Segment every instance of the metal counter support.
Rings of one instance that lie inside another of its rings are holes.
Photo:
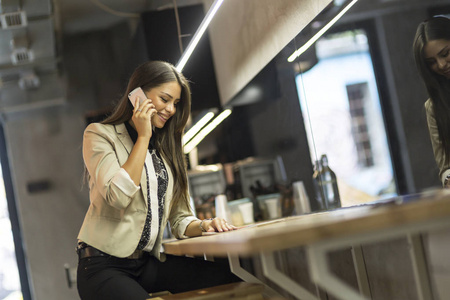
[[[278,297],[281,295],[280,294],[271,288],[269,287],[256,277],[252,274],[243,268],[240,264],[239,256],[231,255],[228,254],[228,258],[231,272],[246,282],[253,283],[263,284],[264,286],[264,294],[265,294],[271,297]]]
[[[368,300],[370,299],[355,291],[355,289],[343,281],[330,271],[327,263],[328,259],[327,257],[328,251],[327,247],[313,246],[307,246],[306,251],[309,262],[309,267],[312,278],[313,281],[323,289],[339,299],[346,300]]]
[[[420,233],[426,231],[450,227],[450,218],[441,218],[439,219],[434,219],[410,225],[400,226],[393,228],[388,231],[379,231],[368,233],[360,234],[338,239],[329,239],[306,247],[306,252],[308,259],[309,267],[313,281],[322,288],[339,299],[346,300],[367,300],[371,297],[360,288],[360,293],[344,282],[334,274],[330,270],[328,266],[327,254],[334,250],[341,249],[347,245],[356,243],[360,244],[386,240],[399,237],[407,237],[410,243],[410,255],[413,266],[418,295],[420,300],[433,300],[434,298],[431,291],[429,274],[426,265],[425,257],[422,244],[420,240]]]
[[[266,277],[281,287],[292,295],[297,299],[306,300],[321,300],[318,298],[303,287],[298,283],[294,281],[290,278],[278,270],[275,264],[274,252],[261,252],[260,256],[261,258],[263,268],[263,272]]]
[[[408,235],[409,250],[413,266],[414,275],[416,283],[417,292],[418,294],[419,300],[423,300],[434,299],[432,293],[430,281],[429,272],[427,268],[426,260],[421,237],[418,233],[417,235]]]
[[[360,293],[370,299],[371,299],[371,294],[369,282],[367,275],[367,271],[362,249],[361,245],[353,245],[352,248],[352,255],[355,268],[355,271],[359,288]]]

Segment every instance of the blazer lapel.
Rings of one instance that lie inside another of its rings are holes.
[[[122,123],[123,124],[114,125],[117,135],[119,139],[124,146],[128,153],[129,155],[134,145],[134,144],[129,135],[124,124]]]
[[[123,123],[121,124],[114,125],[118,138],[125,148],[128,153],[129,156],[131,152],[134,145],[133,141],[129,135],[125,125]],[[141,191],[142,191],[145,203],[148,205],[147,201],[148,197],[147,188],[147,180],[146,176],[145,167],[144,166],[141,176],[140,184],[141,186]],[[147,157],[149,154],[147,150],[147,152]],[[149,167],[153,167],[151,166],[146,166]]]

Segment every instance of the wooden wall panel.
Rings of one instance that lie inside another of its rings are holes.
[[[271,60],[315,17],[332,1],[328,0],[241,0],[228,0],[223,3],[209,27],[209,32],[221,104],[225,105],[238,92]],[[205,0],[205,7],[209,7],[211,0]]]

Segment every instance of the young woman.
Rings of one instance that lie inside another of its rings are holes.
[[[192,258],[171,256],[160,253],[161,243],[166,223],[170,222],[173,235],[178,238],[198,236],[204,231],[227,231],[237,229],[220,218],[201,221],[193,216],[189,202],[186,165],[182,147],[182,136],[189,116],[191,97],[188,82],[171,64],[159,61],[143,63],[132,74],[125,94],[112,114],[104,122],[91,124],[85,129],[83,145],[83,156],[88,175],[90,194],[90,205],[78,236],[78,251],[79,259],[77,282],[79,294],[82,300],[147,299],[150,292],[167,291],[175,293],[233,282],[238,280],[229,270],[228,266]],[[141,87],[147,99],[139,99],[134,108],[127,95],[137,87]]]
[[[416,64],[420,74],[424,81],[428,92],[429,98],[425,103],[426,112],[430,136],[436,162],[440,170],[439,175],[444,187],[450,187],[450,19],[442,16],[438,16],[430,19],[419,24],[414,41],[413,47]]]

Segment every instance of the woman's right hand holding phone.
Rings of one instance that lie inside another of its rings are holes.
[[[155,107],[151,99],[146,99],[143,101],[137,101],[133,112],[132,120],[138,133],[138,137],[144,137],[150,139],[152,135],[152,129],[151,118],[156,112]]]
[[[156,111],[155,107],[151,99],[145,99],[143,102],[138,99],[133,112],[132,121],[138,134],[138,138],[134,146],[126,163],[121,166],[128,173],[135,184],[139,187],[142,172],[149,143],[152,133],[151,117]]]

